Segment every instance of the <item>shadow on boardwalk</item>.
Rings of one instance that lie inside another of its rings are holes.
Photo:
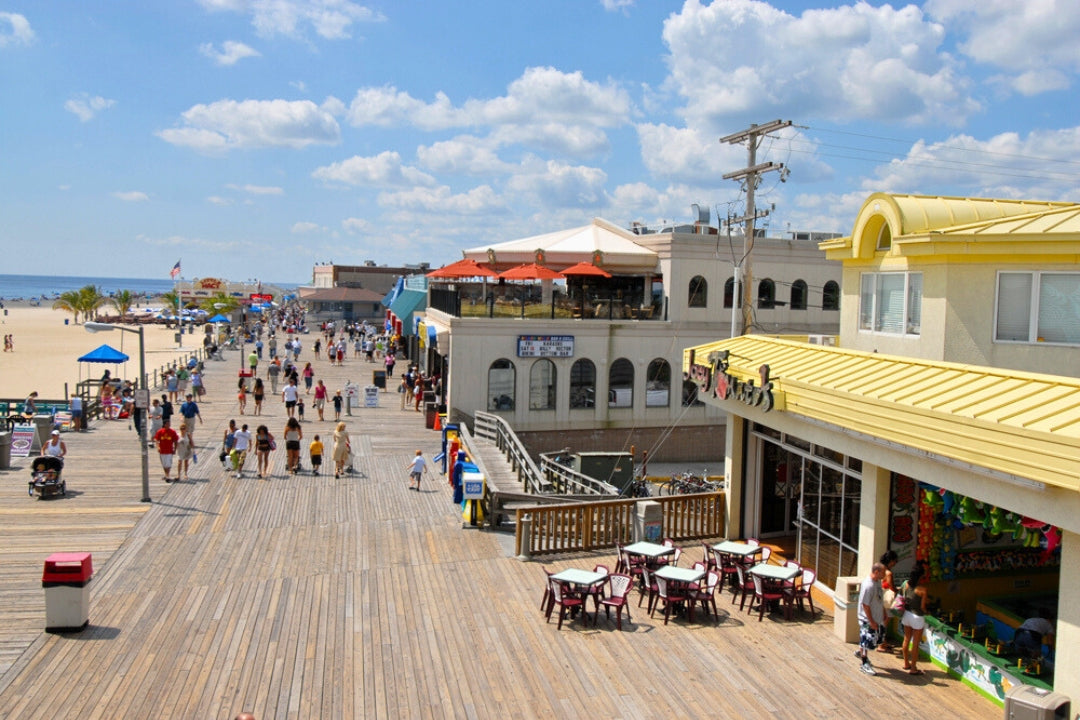
[[[348,420],[359,475],[343,477],[285,474],[283,449],[276,451],[270,480],[255,479],[226,476],[215,456],[226,419],[267,424],[280,441],[285,418],[283,405],[271,397],[262,418],[237,415],[233,396],[238,358],[233,352],[226,362],[208,364],[209,397],[196,436],[201,458],[187,482],[165,485],[152,456],[152,505],[140,504],[138,447],[124,423],[99,423],[85,435],[68,436],[71,497],[47,502],[27,499],[22,471],[4,473],[0,559],[0,717],[158,718],[231,718],[242,709],[266,718],[580,717],[645,718],[664,716],[886,718],[900,708],[918,717],[986,718],[1001,711],[932,667],[921,679],[902,674],[898,658],[878,656],[878,677],[859,674],[851,648],[833,638],[831,618],[756,621],[721,596],[719,623],[651,620],[632,595],[632,622],[620,632],[602,618],[596,627],[576,621],[559,630],[541,616],[542,562],[522,563],[507,556],[506,535],[464,529],[445,482],[425,479],[422,493],[408,491],[406,465],[418,447],[432,458],[440,441],[415,412],[399,410],[396,392],[381,394],[382,408],[356,410]],[[95,555],[89,628],[80,633],[45,635],[41,565],[49,552],[86,549]],[[341,369],[316,360],[316,370],[333,391],[349,379],[364,384],[374,366],[352,359]],[[613,555],[559,557],[552,567],[614,565]],[[328,445],[334,423],[316,421],[309,401],[304,442],[317,431]]]

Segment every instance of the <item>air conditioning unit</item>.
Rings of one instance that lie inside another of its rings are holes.
[[[833,335],[812,334],[808,336],[808,343],[811,344],[825,346],[836,346],[836,337]]]

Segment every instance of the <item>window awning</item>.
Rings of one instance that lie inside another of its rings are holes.
[[[407,334],[412,327],[412,315],[418,308],[423,309],[426,305],[426,293],[413,290],[404,289],[398,295],[389,308],[390,312],[396,317],[402,321],[402,326],[403,334]]]

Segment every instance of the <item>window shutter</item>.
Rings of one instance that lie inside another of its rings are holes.
[[[1032,273],[1021,273],[1003,272],[998,275],[998,289],[996,331],[996,341],[1017,341],[1026,342],[1030,340],[1031,303],[1033,278]]]

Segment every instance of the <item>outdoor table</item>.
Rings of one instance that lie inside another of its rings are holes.
[[[706,574],[704,570],[665,565],[656,571],[654,575],[677,583],[686,584],[697,582]]]
[[[580,590],[574,591],[580,596],[588,597],[592,588],[605,582],[608,578],[608,574],[572,568],[561,571],[550,576],[550,580],[577,586]],[[583,603],[582,608],[583,615],[587,618],[587,611]],[[594,626],[596,623],[596,618],[594,613]],[[596,599],[597,605],[600,599]],[[598,606],[596,611],[598,615]]]
[[[759,545],[754,545],[732,541],[724,541],[713,546],[713,549],[719,552],[738,557],[745,563],[751,557],[762,552],[763,547]]]
[[[759,563],[750,568],[750,573],[769,580],[783,582],[792,580],[801,573],[801,569],[797,567],[784,566],[774,565],[766,563]]]
[[[655,564],[659,558],[674,554],[676,547],[656,544],[650,542],[640,541],[624,547],[623,551],[629,555],[640,556]]]

